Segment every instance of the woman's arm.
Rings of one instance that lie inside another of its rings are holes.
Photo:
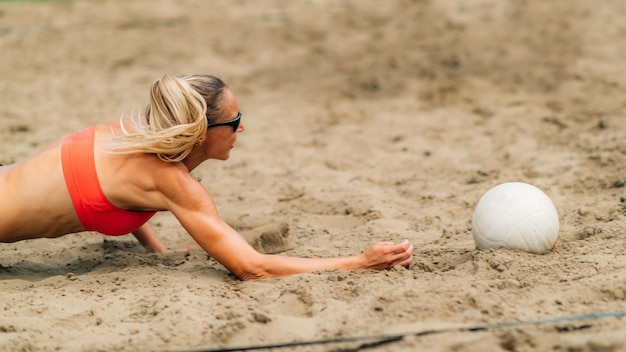
[[[374,244],[361,254],[357,256],[330,258],[310,258],[292,257],[277,255],[268,255],[259,253],[252,248],[242,236],[220,219],[209,219],[198,216],[188,230],[201,247],[211,256],[223,265],[232,273],[243,280],[279,277],[294,274],[313,271],[341,269],[346,270],[371,269],[376,270],[390,269],[398,265],[406,267],[412,263],[413,246],[406,240],[398,244],[390,242],[379,242]],[[190,220],[182,219],[183,224]]]
[[[149,223],[146,223],[138,229],[132,232],[135,237],[145,249],[151,252],[162,253],[167,252],[167,248],[163,244]]]
[[[168,188],[162,193],[166,196],[168,204],[167,208],[175,215],[182,225],[200,246],[212,257],[227,268],[232,273],[243,280],[277,277],[311,271],[340,269],[345,270],[370,269],[378,270],[389,269],[397,265],[406,266],[411,265],[413,248],[407,239],[401,243],[381,242],[376,243],[357,256],[334,258],[303,258],[261,254],[252,248],[252,246],[220,217],[212,197],[202,185],[190,177],[188,183],[186,175],[179,179],[172,179],[167,182]],[[176,185],[178,190],[171,186]]]
[[[312,271],[341,269],[342,270],[351,270],[368,269],[379,270],[390,269],[398,265],[406,267],[412,263],[413,248],[407,239],[401,243],[397,244],[389,242],[380,242],[376,243],[371,246],[359,256],[344,257],[338,258],[308,258],[290,257],[275,255],[264,255],[260,264],[255,271],[239,278],[243,280],[283,276],[293,274]]]

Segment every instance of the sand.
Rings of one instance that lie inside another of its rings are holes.
[[[146,253],[131,236],[113,238],[87,232],[58,238],[0,245],[0,351],[171,351],[225,348],[386,335],[405,337],[374,346],[363,340],[311,344],[274,350],[319,351],[366,348],[373,351],[530,351],[626,351],[626,317],[601,315],[625,311],[626,299],[626,4],[617,0],[526,1],[468,0],[424,1],[333,1],[329,0],[261,1],[116,1],[0,2],[0,164],[21,160],[46,144],[84,126],[121,117],[143,107],[150,83],[166,73],[210,73],[222,77],[235,90],[247,130],[241,134],[228,162],[208,161],[194,172],[215,198],[222,216],[261,250],[292,256],[326,257],[356,255],[375,241],[409,239],[416,247],[412,266],[389,271],[319,272],[253,282],[241,282],[201,251],[175,252],[159,255]],[[546,256],[505,249],[476,251],[471,232],[471,214],[481,195],[496,185],[508,181],[526,182],[541,188],[555,203],[561,224],[557,247]],[[174,249],[192,244],[191,238],[169,213],[160,213],[151,221],[168,247]],[[495,324],[477,332],[465,329],[482,324]],[[539,321],[502,326],[498,323]]]

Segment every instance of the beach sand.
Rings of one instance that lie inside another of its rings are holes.
[[[291,1],[114,1],[0,2],[0,164],[23,160],[44,145],[82,127],[132,114],[144,106],[150,84],[166,73],[211,73],[224,79],[236,94],[246,127],[227,161],[207,161],[194,172],[214,197],[222,217],[260,250],[291,256],[323,257],[356,255],[376,241],[409,239],[415,246],[413,265],[388,271],[320,272],[242,283],[202,251],[149,254],[130,236],[112,238],[87,232],[51,240],[43,239],[0,245],[0,351],[172,351],[320,342],[274,350],[317,351],[367,349],[373,351],[626,351],[626,317],[609,315],[626,310],[626,3],[617,0],[527,1],[468,0],[362,1],[301,0]],[[471,234],[471,214],[481,196],[492,187],[511,180],[537,185],[553,200],[562,223],[556,248],[546,256],[505,249],[477,251]],[[169,213],[159,213],[151,220],[167,247],[174,249],[192,244],[192,239]],[[364,337],[403,337],[375,345]],[[474,332],[470,327],[494,324]]]

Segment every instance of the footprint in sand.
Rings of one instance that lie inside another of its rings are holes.
[[[286,223],[279,223],[275,224],[271,224],[259,227],[242,233],[242,236],[251,244],[253,248],[261,253],[268,254],[272,254],[286,251],[294,248],[294,247],[289,238],[289,225]]]

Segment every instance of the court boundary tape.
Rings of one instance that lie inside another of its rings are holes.
[[[205,348],[186,350],[192,352],[224,352],[247,351],[276,349],[302,346],[331,344],[338,343],[363,342],[372,341],[362,345],[355,350],[381,345],[387,343],[398,341],[409,336],[424,336],[452,332],[477,332],[501,328],[529,325],[534,325],[599,319],[613,317],[621,317],[626,316],[626,310],[623,311],[617,311],[601,313],[568,316],[529,320],[519,321],[512,321],[446,328],[389,334],[368,335],[328,338],[304,341],[297,341],[281,343],[234,347],[210,348]]]

